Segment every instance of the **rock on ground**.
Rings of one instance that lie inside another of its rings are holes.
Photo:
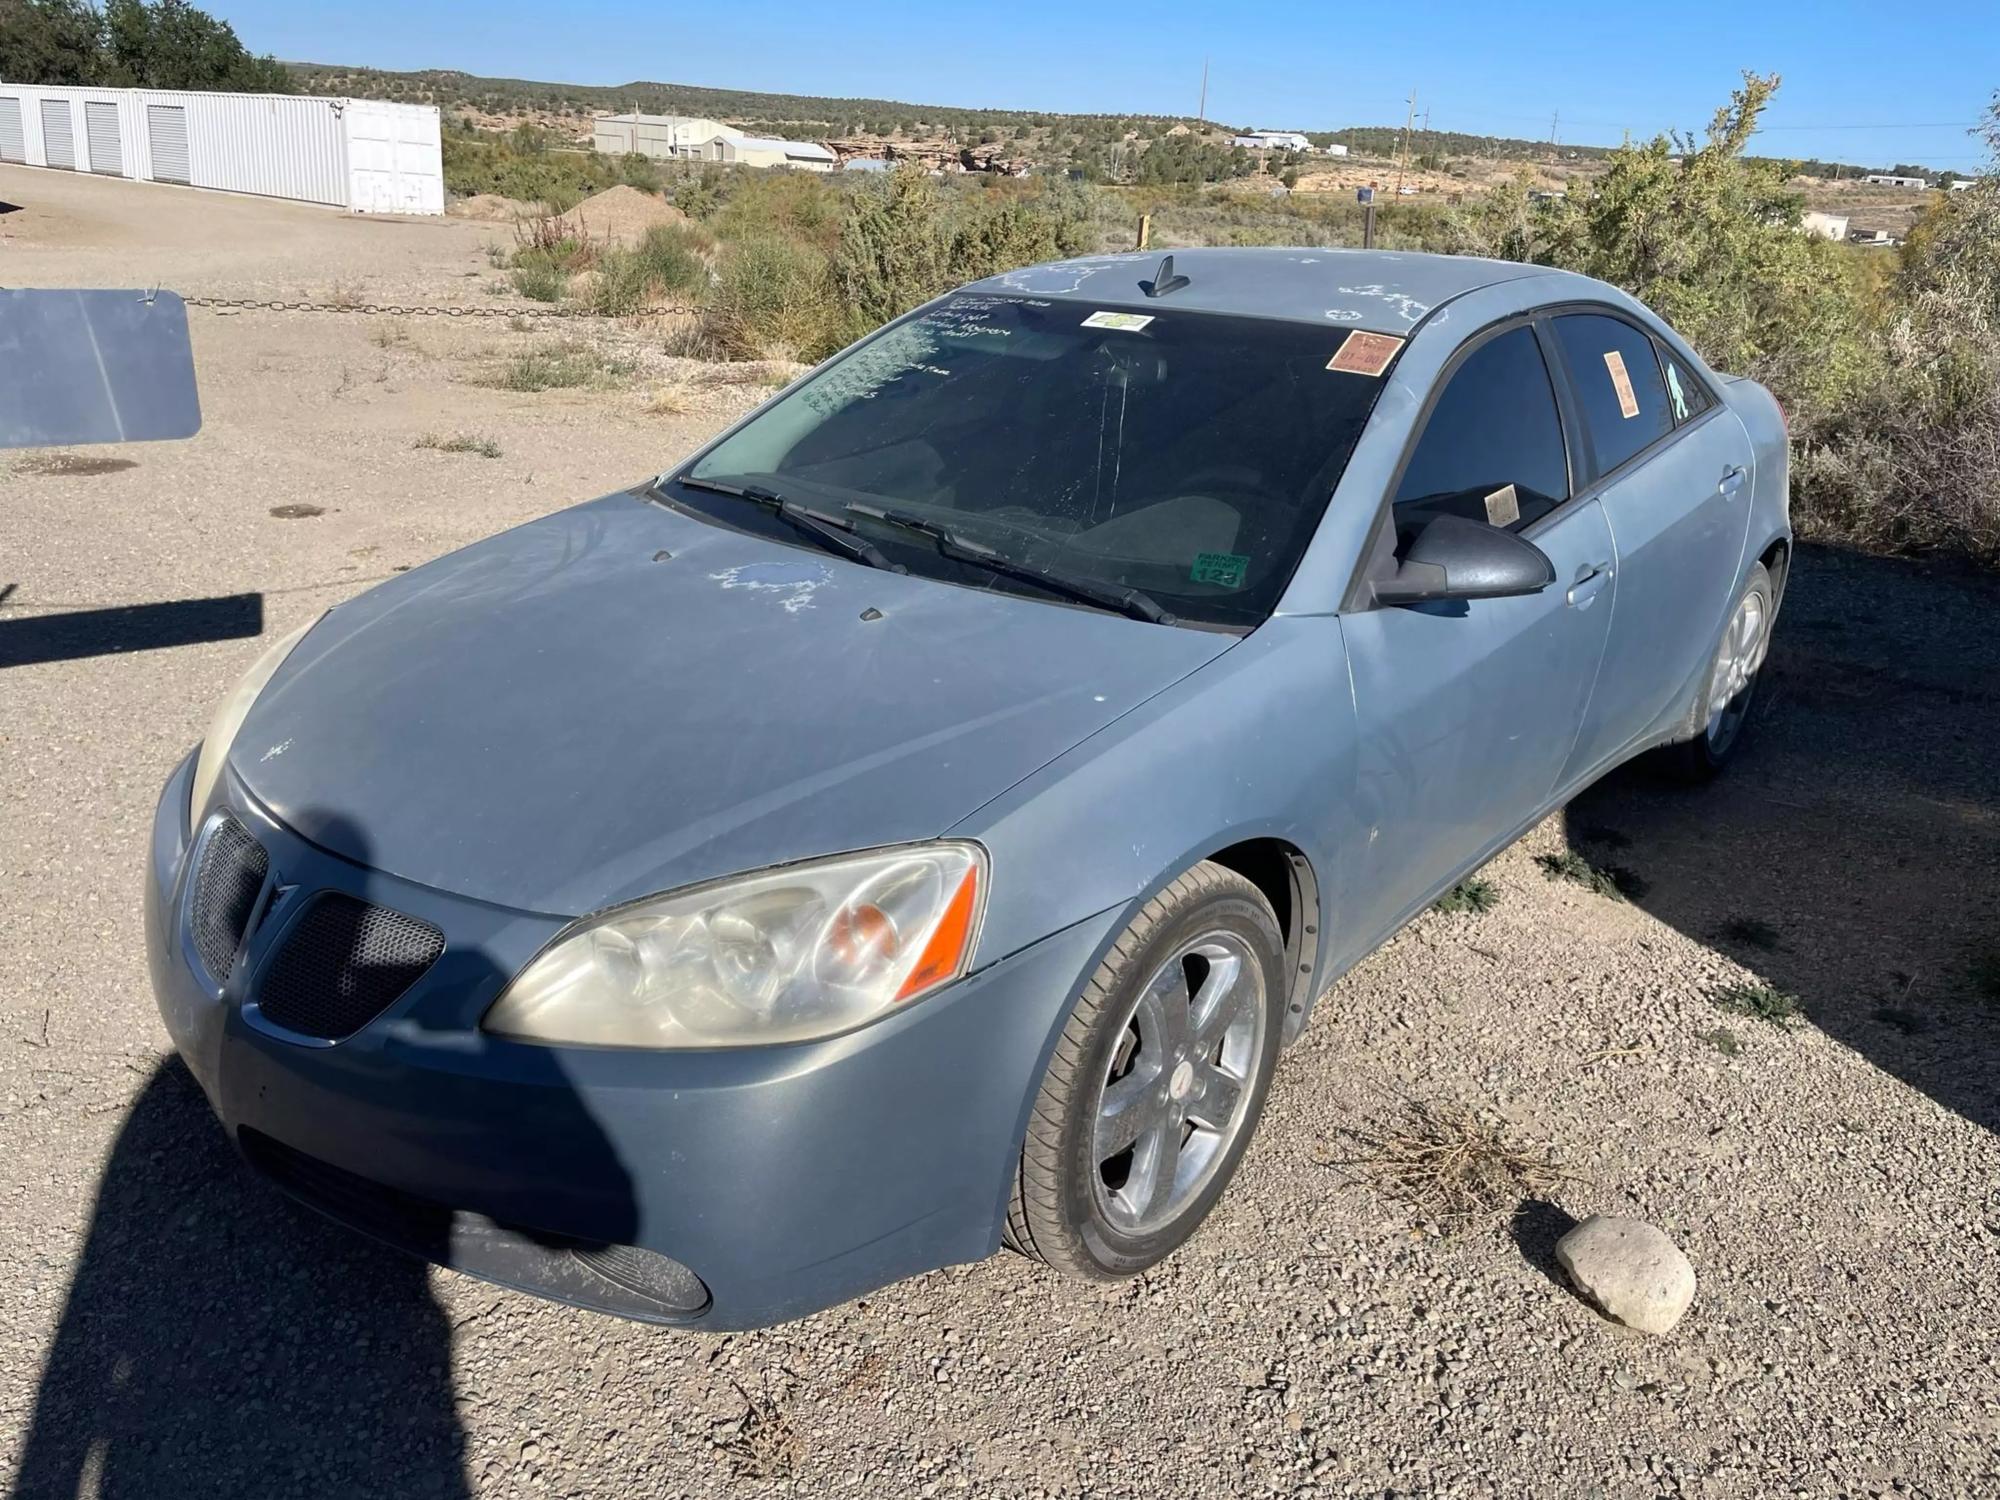
[[[1697,1281],[1690,1261],[1664,1232],[1644,1221],[1593,1215],[1563,1236],[1556,1246],[1556,1257],[1579,1291],[1613,1319],[1643,1332],[1663,1335],[1672,1330],[1692,1303]]]

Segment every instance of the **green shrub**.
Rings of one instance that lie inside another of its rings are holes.
[[[566,292],[569,281],[569,274],[558,265],[546,259],[539,258],[526,263],[517,264],[509,276],[517,292],[533,300],[552,303],[560,300]]]
[[[1433,903],[1434,909],[1449,914],[1482,914],[1497,906],[1499,899],[1499,888],[1489,879],[1473,876],[1459,882]]]
[[[716,345],[728,358],[789,358],[816,361],[846,343],[845,322],[835,297],[832,272],[826,257],[812,246],[780,234],[762,232],[725,245],[706,321]]]
[[[1797,996],[1762,981],[1743,981],[1726,986],[1712,994],[1712,1001],[1720,1009],[1758,1019],[1786,1030],[1802,1012]]]
[[[697,300],[709,280],[706,253],[712,242],[697,228],[678,225],[655,225],[630,249],[611,249],[600,253],[590,293],[592,311],[607,315],[628,315],[646,306],[670,302],[686,304]]]
[[[631,362],[582,341],[570,340],[545,344],[518,355],[480,383],[504,389],[526,392],[609,385],[633,369]]]

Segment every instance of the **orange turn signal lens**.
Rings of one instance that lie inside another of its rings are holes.
[[[978,903],[978,866],[975,862],[966,872],[948,904],[918,961],[895,996],[897,1002],[910,999],[958,976],[969,957],[969,950]]]

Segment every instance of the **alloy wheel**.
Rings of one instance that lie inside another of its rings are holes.
[[[1245,1120],[1267,1020],[1262,968],[1240,938],[1214,931],[1187,944],[1158,967],[1140,991],[1101,1083],[1092,1139],[1093,1188],[1100,1213],[1121,1234],[1147,1235],[1167,1224],[1205,1188]]]

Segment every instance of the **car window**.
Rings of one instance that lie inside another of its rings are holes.
[[[1565,446],[1551,380],[1534,330],[1524,325],[1498,335],[1477,348],[1454,372],[1434,405],[1395,494],[1398,531],[1412,533],[1437,515],[1452,514],[1517,529],[1533,523],[1566,500],[1569,492]]]
[[[1033,569],[1142,590],[1183,620],[1233,626],[1257,624],[1271,612],[1313,533],[1384,382],[1379,364],[1362,373],[1334,365],[1352,331],[1335,327],[1177,310],[1166,304],[1141,312],[1061,300],[960,293],[849,352],[787,393],[698,461],[691,478],[758,485],[831,512],[856,503],[921,519]],[[896,563],[957,583],[1033,592],[1035,587],[941,555],[934,541],[860,511],[853,518]],[[704,511],[732,524],[752,524],[722,503]]]
[[[1554,319],[1554,330],[1573,375],[1599,473],[1612,470],[1672,430],[1674,422],[1666,387],[1650,336],[1619,318],[1595,314],[1565,314]]]
[[[1671,412],[1677,425],[1689,421],[1711,408],[1714,402],[1706,387],[1669,351],[1662,348],[1660,352]]]

